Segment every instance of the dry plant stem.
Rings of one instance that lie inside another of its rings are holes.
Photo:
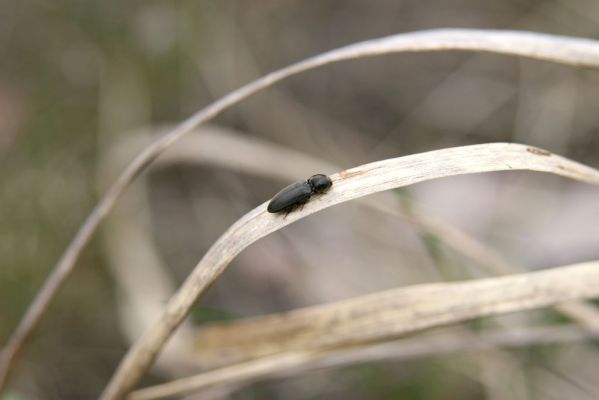
[[[380,343],[358,345],[353,347],[329,349],[320,351],[304,351],[281,354],[209,371],[193,376],[138,390],[131,393],[128,400],[147,400],[175,396],[216,387],[238,387],[267,378],[293,376],[301,373],[318,369],[392,360],[397,361],[429,356],[435,356],[457,352],[487,351],[499,347],[512,348],[578,342],[598,337],[599,333],[586,331],[574,326],[562,326],[558,327],[544,327],[482,333],[465,337],[452,334],[435,334]]]
[[[428,213],[415,204],[411,204],[408,214],[404,217],[425,231],[433,233],[452,247],[471,259],[494,274],[499,275],[517,273],[523,269],[505,260],[491,249],[464,232]],[[587,329],[595,331],[599,331],[599,312],[595,306],[589,303],[577,301],[554,305],[553,309],[576,321]]]
[[[494,143],[445,149],[376,162],[347,170],[331,176],[334,183],[332,188],[326,195],[315,198],[301,210],[284,217],[267,213],[265,203],[248,213],[227,230],[213,245],[194,269],[178,291],[169,301],[162,316],[138,341],[128,352],[103,394],[102,399],[113,399],[125,397],[149,367],[160,349],[183,320],[196,300],[218,277],[234,257],[253,242],[299,219],[330,206],[374,193],[441,177],[472,173],[518,169],[549,172],[593,184],[599,185],[599,171],[545,151],[518,144]],[[584,297],[584,291],[573,296]]]
[[[205,163],[225,168],[230,168],[240,171],[275,177],[288,181],[305,178],[305,171],[319,171],[328,173],[341,169],[323,161],[289,149],[255,139],[249,141],[245,135],[236,134],[226,128],[204,127],[201,133],[194,132],[178,143],[156,160],[155,167],[184,162],[195,163]],[[494,275],[501,275],[523,271],[521,268],[505,260],[497,253],[469,235],[413,203],[410,204],[409,210],[401,210],[396,203],[396,197],[390,194],[384,198],[380,197],[376,199],[368,198],[359,199],[360,203],[377,210],[403,219],[424,231],[433,234],[460,253],[476,262],[479,266]],[[599,311],[592,305],[579,302],[556,305],[555,309],[590,329],[599,329]],[[134,155],[144,144],[133,140],[130,144],[124,146]],[[219,151],[223,148],[230,149],[232,153]]]
[[[194,132],[179,142],[157,159],[154,168],[183,162],[197,164],[205,164],[273,177],[287,181],[303,178],[307,170],[328,172],[340,169],[322,161],[280,146],[254,139],[250,141],[244,136],[224,128],[204,127],[201,132]],[[475,261],[482,268],[488,272],[501,275],[522,271],[522,269],[506,261],[499,255],[472,237],[412,203],[407,211],[400,211],[396,204],[396,197],[389,193],[375,198],[365,197],[358,200],[361,204],[406,220],[423,230],[436,236],[467,257]],[[589,329],[599,329],[599,319],[597,310],[593,305],[580,302],[571,302],[566,304],[558,304],[553,307]],[[233,352],[227,351],[227,362],[241,362],[256,357],[256,347],[251,343],[241,348],[233,336],[221,337],[222,345],[236,348],[237,358],[231,358]],[[213,341],[210,346],[202,345],[201,337],[213,328],[203,325],[198,334],[200,340],[196,357],[206,366],[223,366],[214,360],[214,353],[220,349]],[[134,154],[145,145],[133,135],[129,142],[117,148],[122,151],[120,158],[128,159],[127,154]],[[270,334],[271,348],[275,348],[276,338]],[[218,152],[223,148],[227,148],[231,152]],[[242,329],[239,336],[243,340],[244,334]],[[281,347],[276,353],[287,351]]]
[[[157,159],[152,168],[159,168],[174,164],[188,163],[233,169],[242,172],[277,178],[285,182],[305,177],[306,171],[324,171],[328,173],[340,169],[327,163],[281,146],[246,137],[228,129],[206,126],[199,131],[195,131],[174,145]],[[411,203],[409,209],[403,212],[396,206],[397,198],[390,191],[374,197],[369,196],[358,200],[363,205],[404,219],[423,230],[434,235],[467,257],[475,261],[484,270],[496,274],[507,274],[523,271],[519,267],[511,264],[483,244],[458,229]],[[209,369],[290,351],[285,346],[286,333],[277,336],[275,330],[268,332],[269,352],[255,345],[254,339],[247,340],[242,319],[237,335],[233,334],[232,325],[226,324],[226,335],[220,334],[219,324],[204,324],[196,333],[195,350],[182,353]],[[150,138],[131,131],[126,142],[118,144],[109,152],[110,156],[103,162],[112,172],[106,175],[115,175],[129,159],[148,143]],[[575,302],[552,306],[590,329],[599,329],[596,308],[589,304]],[[138,315],[148,317],[139,327],[148,327],[160,314],[164,303],[155,304],[156,309],[152,317],[147,313],[147,309],[155,300],[143,298],[138,300]],[[117,275],[129,270],[128,275],[133,274],[132,280],[139,281],[134,275],[151,271],[152,263],[138,266],[125,263],[116,267]],[[120,210],[119,221],[132,217],[131,210]],[[160,353],[161,357],[172,354],[172,348],[166,347]],[[127,293],[128,298],[135,297],[136,289],[133,285]],[[126,206],[128,193],[114,209]],[[185,342],[175,335],[169,342],[170,347],[176,338],[180,344]],[[164,360],[159,357],[154,367],[164,366]],[[579,312],[573,312],[573,307],[586,310],[584,316]],[[131,337],[131,344],[139,336],[140,332]],[[204,337],[212,338],[209,342],[203,342]],[[183,326],[176,332],[181,335]],[[138,235],[145,235],[141,229]],[[128,223],[135,225],[134,219]],[[142,259],[142,263],[152,260]],[[227,148],[227,152],[218,151]],[[144,258],[149,254],[146,250]],[[190,375],[185,373],[178,376]]]
[[[139,207],[144,201],[143,195],[132,200],[131,196],[138,196],[146,176],[141,176],[126,192],[105,221],[102,230],[108,230],[106,237],[107,250],[112,260],[110,266],[117,282],[125,282],[119,308],[130,314],[122,316],[122,325],[129,327],[137,321],[135,332],[127,329],[128,343],[132,344],[160,314],[164,305],[161,299],[168,299],[174,291],[174,286],[161,295],[155,296],[170,278],[153,271],[161,261],[152,246],[143,213],[139,213]],[[150,166],[151,170],[163,168],[167,165],[189,164],[234,170],[242,174],[254,174],[279,180],[284,183],[305,178],[307,171],[321,171],[329,173],[343,169],[304,154],[226,129],[205,125],[182,139],[168,149]],[[211,362],[206,352],[214,354],[218,349],[213,352],[199,341],[193,348],[194,339],[184,336],[191,322],[187,318],[161,350],[151,370],[164,376],[166,381],[193,375],[198,373],[197,363],[204,367],[200,371],[212,370],[226,365]],[[517,396],[519,384],[512,381],[508,384],[494,381],[501,378],[504,370],[516,374],[521,367],[513,356],[497,348],[488,350],[482,355],[474,355],[483,373],[479,378],[485,377],[483,385],[489,392],[509,390],[509,393],[495,393],[486,397],[501,398],[511,397],[515,400],[526,400],[526,396]],[[107,170],[103,182],[110,182],[130,159],[148,144],[153,137],[149,134],[153,129],[127,132],[125,141],[114,144],[99,163]],[[447,233],[437,228],[448,224],[440,219],[424,220],[429,226],[418,223],[413,201],[407,211],[410,216],[403,214],[399,207],[392,207],[395,215],[445,241],[452,247],[452,237],[443,237]],[[364,206],[378,210],[377,205],[396,204],[399,198],[390,191],[360,199]],[[474,259],[484,271],[494,266],[493,259],[501,260],[500,256],[491,257],[483,251],[479,251]],[[213,398],[215,389],[219,394],[218,399],[235,390],[230,385],[218,386],[202,391],[201,398]],[[253,358],[252,347],[241,348],[242,357],[238,357],[236,362],[246,362]],[[458,229],[450,225],[454,229],[493,255],[493,251]],[[195,366],[195,370],[180,371],[183,359]],[[469,258],[471,253],[460,244],[454,249]],[[203,324],[197,331],[200,336],[209,327]],[[226,353],[228,361],[232,350],[229,346]],[[510,266],[515,271],[523,271],[518,266]],[[430,212],[419,211],[430,218]],[[145,240],[149,247],[139,246]],[[282,347],[275,354],[286,352]],[[167,128],[154,133],[167,132]],[[182,351],[174,351],[179,345]],[[586,319],[579,321],[586,325]]]
[[[196,127],[210,119],[222,111],[256,92],[285,78],[316,67],[343,60],[399,52],[410,52],[452,50],[485,51],[547,60],[577,66],[599,66],[599,43],[592,40],[514,31],[495,31],[456,29],[445,29],[402,34],[367,41],[340,48],[305,60],[271,73],[236,90],[193,115],[164,137],[147,148],[135,158],[108,190],[85,221],[65,251],[24,316],[0,355],[0,390],[3,388],[19,351],[25,341],[30,335],[60,287],[72,270],[84,246],[89,240],[99,224],[131,181],[166,148]],[[106,398],[113,398],[122,395],[122,390],[111,391],[106,394],[115,393]]]
[[[235,352],[237,346],[246,348],[251,343],[256,349],[255,357],[295,351],[315,351],[330,348],[383,340],[445,324],[458,322],[468,319],[556,304],[578,297],[583,298],[595,296],[599,289],[599,260],[578,265],[558,268],[546,271],[455,283],[444,283],[420,285],[386,291],[338,302],[276,314],[215,325],[200,335],[198,346],[214,347],[226,354],[225,350]]]

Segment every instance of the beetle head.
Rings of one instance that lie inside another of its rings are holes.
[[[323,193],[329,189],[332,185],[332,181],[328,176],[321,174],[311,176],[307,181],[310,186],[313,192],[318,194]]]

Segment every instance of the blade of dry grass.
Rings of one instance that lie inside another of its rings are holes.
[[[301,72],[331,63],[349,59],[399,52],[410,52],[452,50],[485,51],[547,60],[577,66],[599,66],[599,43],[591,40],[533,33],[529,32],[455,29],[437,30],[400,34],[349,45],[302,61],[271,73],[238,89],[194,114],[163,138],[149,146],[136,157],[109,188],[84,222],[54,268],[0,354],[0,390],[4,387],[22,345],[30,335],[59,289],[73,269],[77,259],[99,224],[110,211],[124,190],[158,155],[172,144],[195,128],[231,106],[251,95],[283,79]]]
[[[574,266],[497,278],[489,278],[459,283],[443,283],[419,285],[382,292],[330,304],[261,317],[217,324],[198,334],[198,346],[204,346],[224,358],[226,351],[236,352],[236,347],[247,348],[252,346],[254,358],[283,352],[310,351],[383,340],[445,324],[463,321],[472,318],[493,315],[556,304],[576,298],[596,297],[599,290],[599,262],[595,261]]]
[[[408,213],[405,218],[411,221],[425,231],[431,233],[462,254],[474,261],[481,267],[494,275],[502,275],[515,273],[526,270],[525,269],[505,259],[499,254],[472,236],[432,214],[415,204],[411,204]],[[555,310],[577,322],[589,330],[599,330],[599,310],[591,303],[580,301],[574,301],[566,303],[561,303],[554,306]]]
[[[115,283],[114,292],[119,323],[115,328],[119,330],[127,344],[131,345],[160,314],[164,301],[172,296],[177,286],[175,278],[167,267],[152,235],[152,210],[149,203],[148,182],[142,178],[132,183],[105,221],[101,231],[107,264]],[[155,370],[163,376],[174,378],[196,372],[197,368],[189,357],[193,334],[191,327],[183,324],[164,349],[154,365]],[[99,158],[97,177],[99,182],[111,182],[130,158],[145,146],[135,147],[135,152],[127,153],[128,157],[119,157],[126,152],[119,152],[121,147],[111,149]],[[149,138],[143,142],[150,143]]]
[[[144,203],[143,178],[130,187],[107,219],[103,230],[109,229],[105,243],[113,245],[106,250],[111,254],[115,264],[111,265],[115,279],[123,285],[118,308],[128,312],[122,318],[122,324],[128,327],[135,326],[134,330],[127,329],[129,344],[133,343],[150,324],[159,316],[163,306],[161,299],[166,299],[174,292],[174,288],[168,293],[156,296],[156,290],[170,281],[159,265],[160,259],[152,248],[149,232],[138,209]],[[311,171],[332,171],[341,169],[302,153],[230,130],[213,126],[207,126],[193,132],[175,144],[158,158],[151,169],[182,163],[231,169],[243,174],[249,173],[281,180],[286,183],[309,175]],[[486,246],[456,227],[418,208],[412,201],[408,210],[402,209],[395,194],[387,192],[374,197],[361,198],[360,203],[367,207],[391,214],[444,241],[465,256],[471,258],[494,275],[524,270],[503,260]],[[242,347],[238,341],[229,346],[221,341],[216,349],[201,344],[202,332],[212,329],[204,323],[198,331],[199,338],[194,349],[190,335],[183,335],[189,328],[184,322],[161,351],[152,369],[163,374],[166,380],[179,378],[197,373],[197,365],[195,371],[181,372],[182,362],[192,365],[198,364],[209,369],[258,358],[251,342]],[[501,350],[489,348],[483,356],[476,356],[479,371],[486,371],[483,385],[491,391],[504,387],[511,393],[495,394],[501,398],[510,396],[524,400],[526,396],[519,397],[515,394],[517,382],[494,382],[502,376],[502,369],[517,374],[522,367],[513,356]],[[128,161],[151,141],[150,131],[167,132],[167,128],[129,131],[124,142],[117,143],[101,161],[104,181],[110,182]],[[565,313],[586,327],[599,320],[594,306],[578,303],[590,311],[589,315],[580,316],[569,311]],[[226,346],[226,364],[216,355]],[[454,335],[471,336],[465,327]],[[282,344],[276,354],[287,352]],[[145,250],[140,252],[140,245],[146,243]],[[134,236],[123,239],[123,233]],[[215,388],[227,391],[229,386]],[[130,241],[138,246],[130,247]]]
[[[178,291],[169,301],[161,318],[138,340],[125,357],[102,396],[102,399],[112,399],[124,397],[137,382],[153,361],[162,346],[185,317],[193,304],[224,270],[233,258],[253,242],[299,219],[330,206],[374,193],[441,177],[472,173],[521,169],[548,172],[593,184],[599,185],[599,171],[543,150],[519,144],[495,143],[452,148],[434,151],[371,163],[332,175],[333,187],[326,195],[318,197],[311,201],[301,210],[290,214],[286,217],[267,213],[265,202],[240,219],[219,238],[197,265]]]
[[[269,142],[247,137],[228,129],[211,126],[189,135],[158,158],[154,166],[156,168],[178,163],[200,164],[217,166],[242,172],[277,178],[287,181],[298,180],[308,175],[310,171],[331,172],[339,169],[331,164],[307,155]],[[418,206],[413,201],[408,210],[401,209],[396,197],[389,192],[387,196],[358,199],[361,204],[402,219],[435,236],[466,257],[474,261],[489,274],[500,275],[518,272],[524,269],[509,262],[487,246],[461,230]],[[599,313],[595,307],[589,304],[578,302],[555,305],[556,310],[573,319],[590,329],[599,329]],[[119,147],[121,154],[105,163],[113,168],[123,163],[114,160],[129,158],[147,143],[134,135]],[[228,149],[227,153],[219,150],[224,148]]]
[[[184,162],[194,164],[209,164],[265,176],[271,176],[288,181],[301,179],[307,175],[306,171],[332,172],[338,168],[321,160],[268,142],[255,139],[248,140],[246,135],[237,134],[226,128],[208,127],[199,132],[191,134],[157,159],[156,167]],[[476,262],[480,267],[495,275],[500,275],[518,272],[524,269],[509,262],[485,245],[469,235],[412,202],[408,211],[399,209],[395,195],[382,199],[363,198],[358,200],[367,206],[405,220],[440,239],[460,253]],[[592,305],[581,302],[569,302],[571,303],[555,305],[555,309],[590,329],[599,329],[599,311]],[[124,145],[126,154],[144,146],[135,139]],[[223,148],[231,149],[227,152],[218,151]]]
[[[465,335],[463,330],[458,334],[452,333],[434,334],[373,344],[367,343],[354,346],[314,351],[290,351],[208,371],[197,375],[134,391],[127,398],[134,400],[151,399],[182,395],[189,392],[217,388],[227,392],[238,389],[248,384],[264,379],[294,376],[302,373],[324,368],[333,368],[364,363],[383,361],[399,361],[428,356],[437,356],[457,352],[474,352],[478,351],[493,352],[500,348],[513,348],[540,345],[561,344],[577,342],[597,338],[599,334],[595,331],[584,330],[575,326],[524,328],[504,330],[476,335]]]
[[[240,325],[245,325],[248,341],[254,341],[255,346],[269,346],[268,339],[287,336],[287,352],[256,360],[210,371],[191,377],[136,391],[129,398],[137,400],[144,400],[176,395],[210,387],[251,382],[260,378],[292,374],[312,369],[383,360],[399,360],[419,356],[445,353],[462,350],[488,350],[496,346],[523,346],[580,340],[595,337],[597,333],[569,327],[542,328],[486,333],[479,335],[458,336],[450,334],[424,336],[391,343],[369,345],[364,343],[389,340],[399,336],[422,331],[429,328],[474,318],[546,306],[570,299],[599,296],[599,260],[538,272],[466,282],[419,285],[363,296],[340,302],[293,311],[278,315],[230,323],[238,332]],[[227,335],[227,324],[223,324],[220,334]],[[262,340],[257,341],[256,331]]]

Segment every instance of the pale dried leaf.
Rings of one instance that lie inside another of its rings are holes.
[[[504,344],[508,334],[478,342],[472,338],[423,338],[405,346],[398,352],[383,346],[383,352],[351,351],[351,345],[388,340],[427,329],[470,319],[547,306],[574,299],[599,297],[599,260],[537,272],[455,283],[426,284],[377,293],[330,304],[292,311],[288,313],[226,324],[206,331],[200,344],[211,349],[217,348],[219,343],[232,344],[221,349],[224,356],[229,349],[235,351],[235,343],[263,351],[263,355],[274,354],[277,345],[283,345],[285,352],[270,357],[219,369],[136,392],[130,398],[135,400],[159,398],[212,386],[244,381],[295,369],[308,369],[315,366],[338,365],[358,361],[408,357],[415,354],[431,354],[431,351],[444,352],[455,348],[487,349],[493,344]],[[511,338],[510,343],[549,342],[553,340],[581,339],[586,335],[577,330],[535,332]]]
[[[127,376],[121,377],[130,383],[115,383],[104,394],[105,398],[112,398],[120,392],[116,387],[127,387],[143,373],[172,333],[183,320],[196,300],[218,277],[234,257],[253,242],[297,220],[329,206],[378,192],[437,178],[472,173],[509,170],[527,170],[549,172],[597,185],[599,184],[599,171],[543,150],[519,144],[493,143],[444,149],[371,163],[332,175],[333,187],[327,194],[313,199],[300,211],[294,212],[286,216],[266,213],[266,202],[251,211],[239,220],[216,241],[169,302],[161,318],[132,348],[121,364],[120,370],[127,371]]]

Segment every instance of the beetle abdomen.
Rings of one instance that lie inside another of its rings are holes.
[[[271,213],[275,213],[291,209],[296,206],[305,203],[311,196],[312,190],[308,182],[302,181],[290,185],[283,189],[274,196],[268,205],[267,210]]]

